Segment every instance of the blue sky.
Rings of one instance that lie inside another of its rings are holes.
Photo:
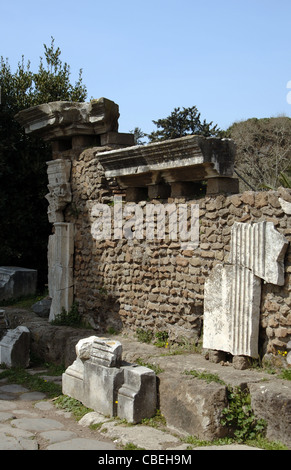
[[[44,55],[43,43],[50,45],[52,35],[62,52],[61,59],[70,65],[72,82],[78,79],[79,68],[83,68],[83,81],[88,90],[88,99],[104,96],[118,103],[120,108],[119,132],[128,132],[137,126],[148,133],[156,129],[152,121],[166,117],[177,107],[197,106],[202,118],[217,124],[224,130],[235,121],[255,117],[260,118],[284,114],[291,117],[291,105],[287,101],[287,84],[291,79],[291,0],[222,0],[218,1],[176,0],[85,0],[77,2],[73,0],[10,0],[6,2],[2,1],[0,7],[1,22],[0,37],[0,55],[8,58],[13,72],[22,56],[31,61],[31,70],[37,70],[40,56]]]

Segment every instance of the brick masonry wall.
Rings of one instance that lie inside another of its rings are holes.
[[[67,222],[74,222],[76,226],[74,279],[75,283],[75,298],[83,315],[98,331],[103,332],[110,328],[134,331],[139,328],[168,332],[170,340],[197,342],[202,335],[204,282],[216,263],[227,262],[230,248],[231,227],[235,221],[249,223],[265,220],[273,222],[278,231],[291,241],[291,217],[285,214],[279,202],[279,197],[291,202],[291,190],[281,188],[277,191],[249,192],[230,196],[204,197],[190,200],[182,198],[155,201],[155,203],[199,203],[200,244],[195,250],[181,250],[180,243],[169,239],[161,240],[117,240],[111,239],[99,241],[94,240],[91,234],[92,217],[91,210],[96,202],[101,202],[111,207],[114,194],[120,193],[114,182],[105,180],[103,169],[98,160],[99,147],[86,150],[72,160],[71,186],[73,197],[72,203],[66,209],[65,218]],[[260,347],[262,353],[274,353],[285,348],[286,344],[291,338],[291,250],[290,245],[285,258],[285,286],[263,284],[262,289],[260,333]],[[145,201],[138,204],[145,210]]]

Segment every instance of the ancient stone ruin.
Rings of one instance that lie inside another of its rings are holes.
[[[5,301],[35,294],[37,285],[37,271],[33,269],[29,269],[20,267],[0,266],[0,300]]]
[[[6,367],[28,367],[30,360],[30,332],[28,328],[24,326],[19,326],[16,328],[9,328],[9,323],[5,314],[5,310],[1,309],[0,312],[0,364],[5,364]]]
[[[66,371],[62,377],[63,393],[78,400],[87,406],[102,414],[113,417],[118,415],[120,419],[125,419],[130,423],[137,423],[146,418],[150,418],[155,414],[157,402],[156,376],[152,370],[146,367],[126,363],[122,361],[122,346],[120,342],[101,337],[92,337],[80,340],[76,346],[77,359]]]
[[[118,133],[119,108],[113,101],[103,98],[87,103],[54,102],[19,112],[16,118],[28,133],[34,133],[52,142],[52,160],[48,162],[48,215],[53,230],[48,242],[49,292],[52,301],[49,320],[53,320],[64,307],[68,311],[75,301],[83,318],[102,334],[109,328],[133,332],[139,329],[167,332],[170,341],[198,342],[203,334],[204,348],[225,351],[233,355],[257,357],[285,350],[291,335],[291,295],[290,284],[291,262],[290,244],[291,236],[291,191],[280,187],[277,191],[239,193],[238,180],[233,177],[235,146],[231,140],[193,136],[141,146],[134,146],[133,135]],[[176,231],[185,213],[185,233],[196,231],[195,243],[186,245]],[[150,207],[156,214],[152,221],[152,237],[146,237],[143,225]],[[164,219],[163,231],[154,224],[162,215]],[[191,225],[190,209],[197,215],[195,224]],[[201,180],[206,188],[206,194],[201,193]]]
[[[276,285],[284,285],[284,259],[288,245],[288,240],[276,230],[272,222],[261,222],[253,224],[244,224],[235,222],[232,227],[229,260],[229,264],[224,265],[220,264],[216,265],[205,284],[204,315],[204,326],[203,347],[211,349],[225,351],[235,356],[240,355],[258,358],[258,346],[261,298],[261,279]]]

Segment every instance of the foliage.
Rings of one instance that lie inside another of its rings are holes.
[[[251,405],[250,395],[247,390],[243,390],[237,387],[228,387],[228,407],[222,411],[222,415],[221,424],[234,429],[234,436],[238,442],[244,442],[248,440],[253,440],[264,436],[266,426],[266,422],[262,419],[257,419],[254,414]]]
[[[202,123],[200,116],[196,106],[187,108],[174,108],[174,110],[168,117],[152,122],[157,126],[158,130],[153,132],[147,136],[151,142],[159,141],[178,138],[189,135],[202,135],[206,137],[216,136],[220,136],[221,132],[215,124],[213,127],[213,122],[207,123],[205,119]]]
[[[38,391],[44,393],[49,397],[54,397],[61,394],[61,386],[53,382],[47,381],[40,377],[36,375],[32,375],[28,373],[25,369],[21,368],[11,368],[7,369],[0,373],[0,380],[5,378],[10,383],[20,384],[33,391]]]
[[[69,326],[78,327],[83,326],[82,323],[82,318],[79,312],[78,307],[78,303],[73,303],[73,304],[68,312],[66,311],[64,307],[62,309],[60,314],[56,316],[54,320],[51,321],[51,324],[58,326]]]
[[[280,375],[281,378],[285,380],[291,380],[291,369],[286,369],[282,370],[282,371]]]
[[[155,333],[155,336],[156,340],[154,344],[157,347],[168,347],[168,337],[169,337],[167,332],[165,331],[159,331]]]
[[[139,127],[135,127],[134,130],[128,131],[132,134],[134,134],[134,141],[135,145],[144,145],[145,142],[141,139],[143,139],[147,136]]]
[[[141,424],[143,425],[147,425],[155,428],[159,428],[164,427],[167,425],[165,417],[164,417],[159,409],[157,409],[155,414],[154,416],[150,418],[146,418],[142,419]]]
[[[263,188],[276,188],[281,185],[287,187],[291,187],[291,168],[290,164],[291,154],[291,119],[287,117],[282,116],[277,118],[251,119],[234,123],[226,132],[226,136],[234,140],[237,149],[235,163],[235,168],[238,172],[255,190],[259,190]],[[242,184],[242,190],[249,189]]]
[[[136,362],[138,365],[146,367],[154,371],[156,375],[157,375],[163,372],[164,370],[158,365],[150,363],[144,361],[140,358],[138,358],[137,357]]]
[[[195,370],[189,370],[191,371],[185,370],[184,373],[185,375],[189,375],[193,377],[197,378],[201,380],[205,380],[208,383],[215,382],[220,384],[225,385],[224,381],[220,379],[218,375],[216,374],[205,372],[199,372]]]
[[[143,343],[151,343],[151,342],[153,338],[153,332],[149,330],[145,330],[141,328],[139,328],[136,330],[136,334],[138,341],[139,341]]]
[[[27,135],[13,117],[23,109],[46,102],[60,100],[84,101],[87,93],[82,81],[81,70],[75,86],[70,83],[70,68],[67,63],[63,64],[60,58],[61,52],[59,48],[55,48],[53,37],[50,47],[44,45],[45,57],[40,59],[38,71],[34,73],[30,68],[30,61],[26,65],[23,56],[14,74],[11,70],[8,59],[0,58],[0,81],[1,93],[0,118],[0,265],[20,265],[38,270],[41,288],[47,281],[47,239],[50,232],[50,226],[47,219],[47,203],[44,197],[47,191],[46,161],[51,159],[50,145],[36,137]]]
[[[60,395],[54,402],[54,403],[58,409],[59,408],[72,413],[76,420],[78,421],[86,414],[93,411],[92,409],[85,407],[82,403],[75,399],[66,395]]]

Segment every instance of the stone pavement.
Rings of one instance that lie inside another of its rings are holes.
[[[69,413],[59,409],[54,405],[54,401],[46,398],[43,393],[30,391],[21,385],[7,383],[6,379],[0,379],[0,450],[87,450],[114,451],[123,449],[125,445],[130,443],[138,448],[161,451],[162,450],[181,451],[189,449],[188,444],[184,444],[179,438],[169,433],[147,426],[140,425],[134,426],[126,426],[121,421],[109,419],[95,412],[88,413],[78,422]],[[255,448],[242,445],[227,445],[229,446],[195,448],[194,450],[256,450]],[[101,426],[98,430],[90,428],[90,424],[97,424]],[[60,376],[57,380],[61,380]]]

